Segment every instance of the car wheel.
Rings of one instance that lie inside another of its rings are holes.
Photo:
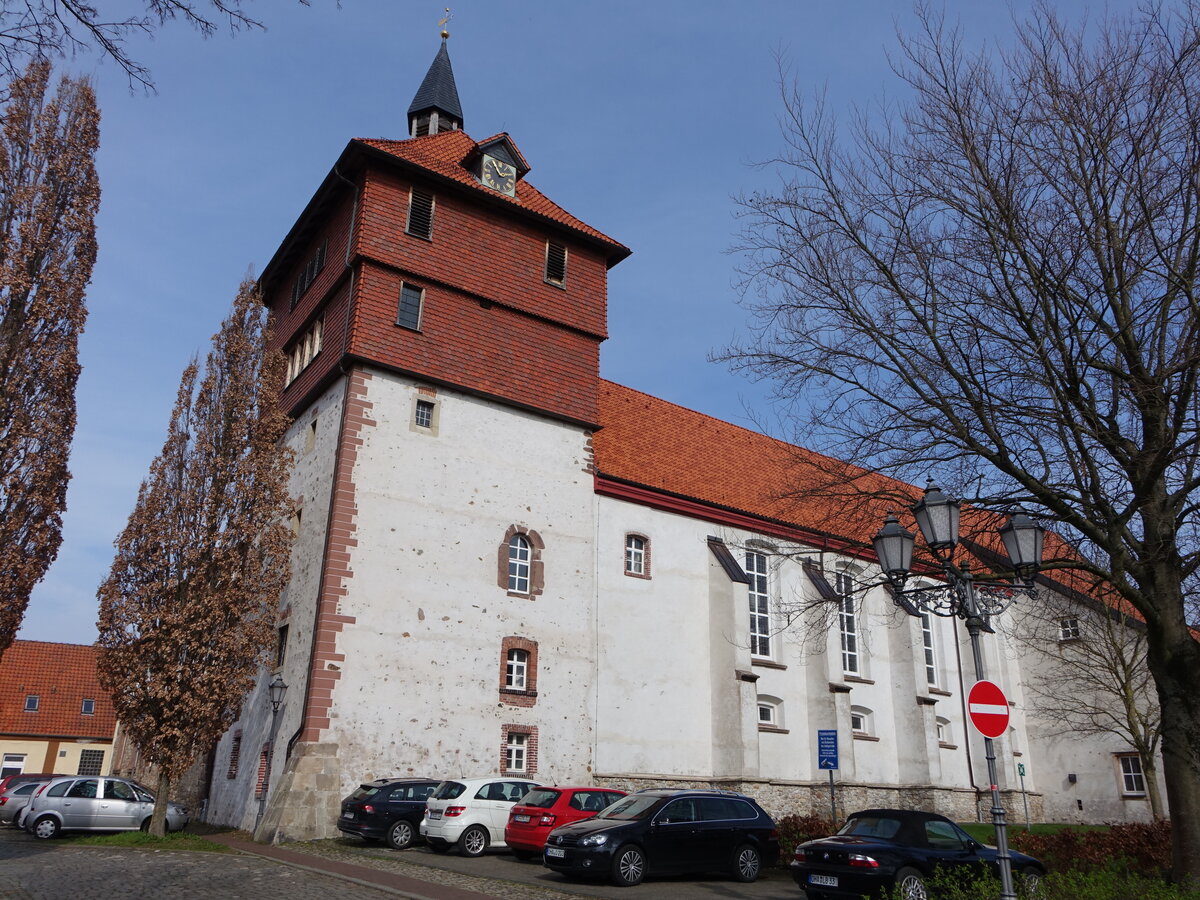
[[[142,821],[140,825],[140,831],[147,833],[150,831],[151,821],[152,821],[151,817],[148,817]]]
[[[432,851],[439,854],[444,854],[450,849],[450,845],[444,841],[437,839],[427,839],[427,844]]]
[[[646,865],[645,856],[640,848],[630,844],[620,848],[614,856],[611,871],[612,880],[616,885],[624,887],[637,885],[644,879]]]
[[[413,843],[415,836],[412,824],[403,818],[393,823],[387,832],[386,839],[389,846],[397,850],[404,850]]]
[[[1020,885],[1022,892],[1022,896],[1031,899],[1041,897],[1040,885],[1043,874],[1039,869],[1032,867],[1027,867],[1019,871]]]
[[[902,868],[897,872],[895,882],[897,900],[928,900],[929,896],[925,884],[924,878],[920,872],[912,868]]]
[[[761,857],[759,851],[753,846],[749,844],[742,844],[735,853],[733,871],[733,876],[736,881],[744,883],[750,883],[756,881],[759,875],[761,867]]]
[[[50,839],[56,837],[60,830],[60,825],[58,821],[51,816],[44,816],[36,821],[33,826],[32,832],[35,837],[41,839]]]
[[[482,826],[471,826],[461,835],[458,843],[460,852],[465,857],[478,857],[484,853],[488,845],[488,833]]]

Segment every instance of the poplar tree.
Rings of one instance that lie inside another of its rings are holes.
[[[62,79],[53,97],[46,97],[52,67],[39,61],[10,83],[0,120],[0,656],[11,643],[22,621],[32,587],[41,579],[58,553],[69,478],[68,456],[76,421],[75,388],[79,373],[78,340],[86,319],[85,292],[96,256],[95,219],[101,195],[94,161],[99,139],[99,116],[92,87],[86,79]]]
[[[282,354],[267,351],[268,326],[257,289],[247,280],[215,337],[202,374],[195,360],[185,369],[161,454],[153,462],[125,529],[118,539],[111,572],[97,592],[100,601],[98,666],[101,683],[112,695],[117,717],[144,759],[159,769],[151,833],[164,834],[166,801],[172,785],[231,725],[272,645],[278,601],[288,578],[291,531],[286,523],[291,501],[286,488],[292,455],[280,444],[289,422],[276,403],[284,365]]]

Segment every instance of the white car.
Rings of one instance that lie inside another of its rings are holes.
[[[511,808],[540,783],[528,779],[500,776],[443,781],[426,802],[426,811],[420,825],[420,832],[433,852],[443,853],[456,843],[462,856],[477,857],[490,848],[505,848],[505,830]]]

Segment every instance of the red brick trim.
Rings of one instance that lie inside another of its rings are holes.
[[[504,724],[502,728],[500,748],[500,772],[504,775],[536,775],[538,763],[538,727],[514,724]],[[525,734],[527,738],[525,750],[525,769],[508,769],[508,744],[509,734]]]
[[[299,741],[319,742],[323,730],[329,727],[334,688],[340,677],[345,655],[337,651],[338,637],[345,625],[354,623],[356,618],[339,614],[340,600],[349,594],[349,582],[353,575],[351,562],[356,545],[357,516],[356,491],[353,476],[358,450],[364,444],[363,432],[376,423],[369,417],[373,405],[365,399],[372,374],[356,368],[348,372],[334,473],[323,565],[314,626],[313,643],[304,711]]]
[[[517,636],[509,636],[502,639],[499,676],[499,698],[502,703],[507,705],[528,708],[533,707],[537,702],[538,645],[536,641]],[[523,650],[528,653],[525,689],[516,689],[506,685],[508,653],[512,650]]]
[[[260,800],[265,797],[269,784],[269,779],[268,764],[270,756],[270,742],[266,742],[262,746],[260,753],[258,772],[256,781],[255,796],[255,800]]]
[[[538,533],[524,526],[514,524],[508,528],[498,548],[498,567],[497,571],[498,585],[511,596],[533,598],[543,593],[545,580],[542,553],[545,547],[544,542]],[[530,547],[530,569],[528,593],[509,590],[508,566],[509,562],[509,544],[513,537],[518,534],[522,535],[528,540]]]
[[[228,780],[236,778],[238,770],[242,737],[242,730],[235,731],[232,737],[227,775]]]

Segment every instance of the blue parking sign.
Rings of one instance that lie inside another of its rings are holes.
[[[839,768],[838,761],[838,748],[837,731],[833,729],[822,729],[817,731],[819,770],[835,770]]]

